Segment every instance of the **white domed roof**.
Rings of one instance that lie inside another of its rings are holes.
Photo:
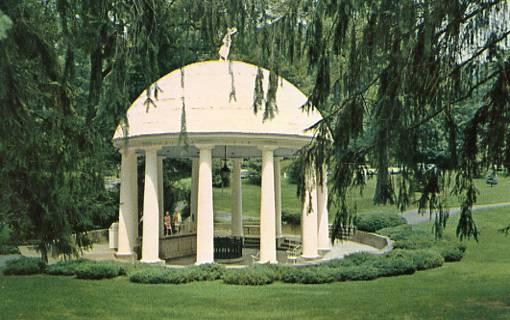
[[[310,138],[314,135],[307,129],[322,118],[317,111],[306,112],[301,110],[301,106],[306,103],[307,97],[291,83],[282,78],[278,78],[278,87],[276,95],[277,112],[274,118],[263,120],[263,109],[256,114],[253,110],[255,83],[258,67],[254,65],[237,61],[206,61],[187,65],[168,74],[157,81],[160,91],[157,100],[151,95],[156,105],[145,106],[147,95],[145,91],[136,99],[127,112],[128,127],[123,131],[122,127],[118,126],[113,138],[117,140],[146,136],[179,135],[181,131],[182,111],[185,105],[185,121],[186,131],[189,136],[209,134],[222,135],[234,134],[267,135],[302,138]],[[269,71],[262,68],[264,95],[267,96]]]

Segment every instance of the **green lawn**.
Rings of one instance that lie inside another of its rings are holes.
[[[352,190],[348,196],[349,202],[352,208],[356,207],[358,215],[371,212],[398,212],[397,208],[391,205],[381,206],[377,206],[373,204],[372,199],[375,189],[375,177],[368,180],[362,195],[360,195],[359,190]],[[485,179],[477,179],[476,184],[480,192],[478,199],[477,204],[488,204],[506,202],[510,202],[510,177],[504,177],[502,176],[498,178],[498,184],[492,188],[485,183]],[[259,218],[260,198],[260,186],[252,185],[243,180],[243,215],[253,218]],[[282,209],[299,215],[301,211],[301,205],[299,200],[296,195],[296,185],[290,184],[286,179],[282,179]],[[231,187],[222,189],[214,187],[214,210],[230,213],[231,200]],[[456,197],[452,196],[448,200],[449,205],[453,207],[458,206],[458,201]],[[330,211],[330,222],[333,217],[335,210],[333,207]],[[408,209],[417,208],[415,206]]]
[[[72,278],[49,276],[0,277],[0,319],[167,319],[173,318],[184,319],[353,319],[510,319],[510,251],[508,247],[510,239],[495,231],[510,220],[509,209],[479,211],[475,216],[481,231],[480,243],[469,242],[465,258],[460,263],[451,263],[437,269],[417,272],[413,275],[379,279],[372,281],[348,282],[319,285],[294,285],[279,283],[261,287],[230,286],[217,282],[194,283],[182,285],[141,285],[129,283],[127,278],[98,281],[77,280]],[[448,232],[453,233],[455,221],[451,221]],[[430,224],[423,224],[418,227],[430,230]]]

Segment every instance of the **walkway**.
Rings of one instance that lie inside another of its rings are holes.
[[[419,214],[417,209],[413,209],[405,212],[402,215],[406,220],[409,225],[414,225],[432,220],[431,217],[427,212],[423,214]],[[508,207],[510,206],[510,202],[503,203],[492,204],[482,205],[477,205],[473,207],[473,211],[477,211],[486,210],[497,208]],[[450,217],[457,215],[460,211],[460,208],[450,208],[449,213]]]

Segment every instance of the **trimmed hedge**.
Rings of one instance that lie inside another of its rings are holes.
[[[400,275],[409,274],[413,274],[416,270],[415,263],[414,265],[413,257],[409,255],[388,255],[382,257],[375,262],[373,266],[378,270],[378,275],[383,277]]]
[[[225,272],[225,267],[219,264],[211,263],[213,264],[205,264],[195,267],[190,268],[193,270],[194,281],[210,281],[215,280],[222,279]]]
[[[445,261],[442,255],[438,251],[431,249],[409,250],[403,250],[397,249],[389,254],[393,256],[408,257],[412,260],[416,270],[423,270],[435,268],[439,267],[443,265]]]
[[[335,278],[338,281],[351,281],[370,280],[377,279],[380,275],[379,270],[375,267],[371,265],[360,265],[358,266],[347,266],[335,269],[333,269]]]
[[[252,286],[269,284],[274,282],[277,278],[275,271],[270,268],[262,266],[253,266],[242,269],[228,270],[223,277],[223,282],[227,284],[244,285],[250,285]]]
[[[84,259],[78,259],[76,260],[60,261],[54,264],[51,264],[46,267],[45,273],[52,275],[58,275],[71,276],[76,275],[76,270],[81,264],[86,263],[92,263],[94,262]]]
[[[149,284],[167,283],[165,279],[166,279],[166,274],[171,271],[166,268],[148,268],[135,272],[128,277],[131,282]]]
[[[395,213],[379,213],[375,214],[369,214],[357,216],[354,223],[358,230],[369,232],[375,232],[381,229],[406,224],[405,219],[399,215]]]
[[[197,281],[211,281],[223,278],[225,272],[225,268],[218,264],[203,264],[205,265],[180,269],[173,269],[162,267],[151,267],[132,273],[129,278],[131,282],[151,284],[182,284]]]
[[[455,243],[453,244],[445,244],[440,247],[439,250],[441,254],[446,262],[454,262],[462,260],[463,257],[465,253],[466,247],[464,244],[460,243]]]
[[[45,271],[46,265],[40,258],[34,258],[22,257],[15,260],[11,260],[6,262],[6,266],[3,271],[4,275],[26,275],[39,274]]]
[[[336,280],[335,269],[322,266],[318,266],[316,267],[311,267],[295,268],[287,270],[282,276],[282,281],[288,283],[316,284],[326,283],[330,283]]]
[[[97,280],[104,279],[108,279],[118,277],[116,276],[126,275],[126,271],[121,265],[109,262],[86,262],[78,265],[75,269],[76,278],[83,279]]]

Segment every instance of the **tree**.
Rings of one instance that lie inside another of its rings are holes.
[[[334,222],[336,230],[351,223],[353,215],[346,202],[347,189],[362,185],[366,165],[378,168],[375,203],[393,203],[403,210],[413,199],[414,192],[421,188],[420,209],[430,208],[436,217],[437,233],[441,232],[447,217],[444,199],[448,194],[449,180],[454,180],[453,191],[460,197],[462,210],[457,231],[460,237],[475,237],[479,234],[470,212],[477,192],[472,179],[484,169],[494,166],[510,166],[509,98],[508,3],[502,0],[423,0],[403,1],[381,0],[304,0],[246,1],[212,0],[196,1],[174,0],[26,1],[4,0],[0,5],[0,117],[5,122],[0,128],[0,219],[8,220],[20,237],[37,239],[44,258],[52,247],[56,253],[72,254],[87,244],[85,234],[106,204],[103,182],[105,175],[116,175],[119,158],[111,144],[112,131],[119,122],[125,123],[124,114],[131,101],[162,75],[193,61],[214,58],[227,27],[237,27],[231,58],[246,60],[271,69],[268,93],[257,86],[253,108],[267,119],[279,115],[275,99],[279,76],[284,76],[301,87],[310,97],[303,109],[315,108],[323,114],[323,120],[316,124],[316,138],[302,153],[301,165],[321,167],[326,162],[331,166],[333,193],[331,200],[339,209]],[[157,106],[158,86],[154,85],[147,101],[148,108]],[[388,175],[387,167],[400,166],[402,174],[398,178]],[[424,173],[422,164],[433,164],[436,169]]]

